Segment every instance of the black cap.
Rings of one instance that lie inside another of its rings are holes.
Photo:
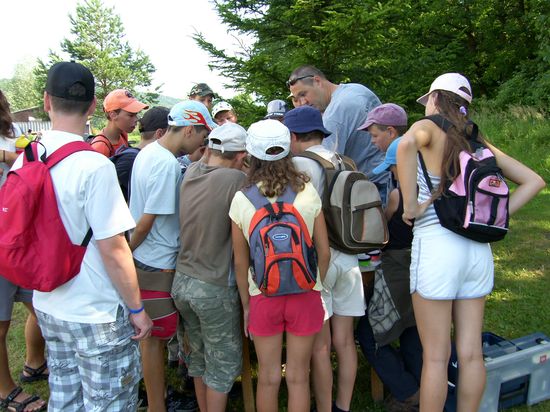
[[[166,129],[168,126],[168,116],[170,111],[167,107],[157,106],[148,110],[139,121],[140,123],[139,129],[140,133],[145,132],[155,131],[158,129]]]
[[[53,65],[48,71],[46,87],[46,91],[49,95],[76,101],[92,101],[95,94],[95,82],[92,73],[84,66],[75,62],[60,62]]]

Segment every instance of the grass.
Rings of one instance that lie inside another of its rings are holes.
[[[550,190],[546,189],[516,214],[510,222],[510,233],[504,240],[493,245],[495,264],[495,288],[487,300],[484,330],[511,339],[537,332],[550,336],[550,304],[547,293],[550,289],[549,260],[550,250]],[[498,147],[534,169],[550,184],[550,121],[535,111],[523,108],[514,108],[504,114],[480,109],[474,119],[489,140]],[[14,376],[18,375],[23,365],[24,349],[24,323],[26,312],[22,304],[16,304],[12,325],[8,339],[11,369]],[[370,395],[370,367],[360,354],[358,374],[352,407],[353,411],[384,411],[383,407],[373,402]],[[550,412],[550,400],[531,407],[523,406],[508,409],[512,412]],[[23,385],[26,391],[37,393],[46,398],[48,394],[47,384],[43,382],[30,385]],[[242,401],[230,401],[228,411],[242,411]],[[283,384],[281,390],[280,410],[285,412],[286,392]],[[177,386],[178,382],[174,373],[169,373],[169,381]]]

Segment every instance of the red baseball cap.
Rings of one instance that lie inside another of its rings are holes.
[[[143,110],[148,108],[149,106],[145,104],[138,101],[128,90],[122,89],[116,89],[109,93],[105,98],[103,103],[103,107],[105,112],[115,111],[116,110],[121,109],[130,113],[137,113]]]

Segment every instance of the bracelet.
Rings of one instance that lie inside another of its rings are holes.
[[[132,314],[137,314],[143,311],[144,311],[144,306],[142,303],[142,306],[138,309],[133,309],[129,308],[129,312]]]

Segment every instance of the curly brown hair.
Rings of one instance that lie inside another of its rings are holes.
[[[447,136],[445,144],[441,169],[441,180],[439,188],[435,195],[436,197],[440,195],[448,183],[453,181],[460,172],[459,155],[462,150],[470,152],[471,148],[468,142],[471,138],[473,127],[473,123],[469,118],[468,114],[464,114],[460,112],[461,105],[467,110],[469,105],[466,100],[454,93],[437,89],[435,103],[440,115],[449,120],[452,124],[446,134]],[[477,138],[478,142],[484,144],[485,140],[479,131]]]
[[[0,136],[9,137],[13,137],[13,130],[12,126],[13,122],[10,112],[10,107],[8,102],[5,96],[0,89]]]
[[[260,189],[265,196],[270,197],[277,197],[281,195],[288,185],[297,193],[302,191],[305,187],[305,184],[310,181],[309,177],[303,173],[298,171],[292,161],[290,154],[282,159],[275,161],[267,161],[258,159],[252,156],[249,177],[248,176],[247,186],[254,184],[260,183]]]

